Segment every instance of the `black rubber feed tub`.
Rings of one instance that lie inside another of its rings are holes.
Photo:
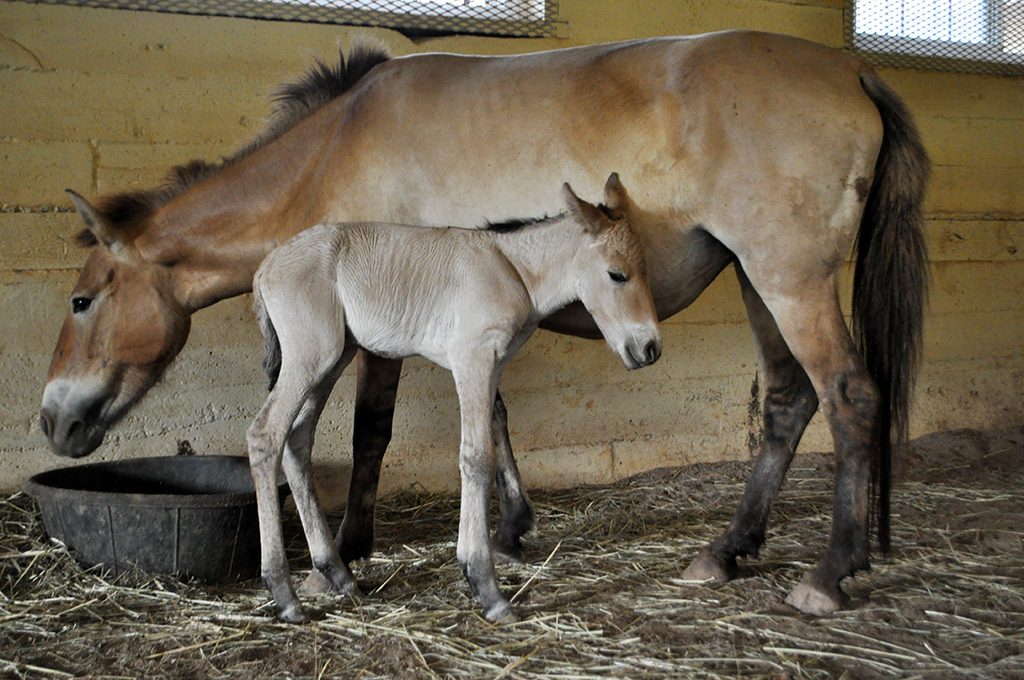
[[[90,464],[53,470],[32,476],[24,490],[37,499],[47,532],[67,545],[88,566],[99,565],[115,574],[134,569],[208,581],[223,581],[254,577],[259,573],[260,549],[256,496],[247,458],[236,456],[175,456],[134,459]],[[280,486],[282,499],[288,487]]]

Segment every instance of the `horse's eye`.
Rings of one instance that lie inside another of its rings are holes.
[[[71,302],[72,310],[73,314],[81,313],[89,309],[92,302],[92,298],[86,297],[74,297]]]
[[[611,280],[616,283],[625,283],[628,277],[624,273],[617,271],[608,271],[608,274]]]

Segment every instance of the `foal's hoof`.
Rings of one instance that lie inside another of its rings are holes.
[[[714,582],[718,584],[724,584],[732,579],[733,573],[723,561],[715,557],[704,548],[683,573],[682,580],[698,583]]]
[[[847,598],[838,587],[826,590],[812,583],[813,579],[808,574],[784,601],[789,605],[804,613],[815,616],[828,616],[840,610],[845,606]]]
[[[519,618],[514,611],[510,603],[506,602],[500,602],[485,610],[485,617],[488,622],[498,624],[506,624],[518,622]]]
[[[329,580],[318,569],[313,569],[298,589],[298,594],[304,596],[316,596],[328,594],[332,592],[332,586]]]

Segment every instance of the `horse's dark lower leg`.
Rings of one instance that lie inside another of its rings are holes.
[[[349,495],[343,521],[335,540],[340,555],[344,563],[368,557],[372,550],[374,535],[374,511],[382,461],[391,438],[394,411],[402,361],[382,358],[360,350],[359,355],[353,433],[353,464]]]
[[[715,579],[722,583],[734,577],[737,570],[736,557],[756,555],[764,540],[771,508],[807,424],[817,409],[818,401],[813,387],[804,370],[793,356],[778,330],[773,318],[747,280],[741,268],[736,266],[758,352],[765,389],[763,408],[764,441],[733,519],[723,534],[701,551],[684,574],[684,578],[695,580]]]
[[[805,372],[831,430],[837,460],[832,532],[827,551],[818,566],[808,574],[786,600],[805,613],[824,615],[839,609],[845,600],[839,585],[844,578],[869,567],[869,521],[873,481],[881,469],[880,426],[880,393],[857,350],[842,315],[834,274],[816,281],[814,276],[780,277],[778,270],[761,267],[756,278],[740,276],[752,323],[757,328],[760,311],[775,321],[777,332]],[[767,468],[768,481],[753,481],[748,493],[756,498],[758,484],[767,492],[782,476]],[[751,300],[759,300],[752,291],[754,280],[771,293],[767,304],[751,305]],[[770,348],[762,343],[762,369],[768,372],[772,364]],[[768,408],[766,403],[766,427],[768,423]],[[756,517],[756,510],[746,516]]]
[[[732,521],[721,535],[701,551],[684,574],[684,578],[696,580],[715,579],[723,583],[736,575],[738,557],[756,556],[764,541],[772,504],[791,462],[797,445],[807,424],[816,410],[817,402],[813,389],[799,365],[793,359],[786,371],[791,379],[788,385],[771,387],[766,392],[764,404],[764,444],[756,459],[745,490]]]
[[[507,411],[499,392],[495,400],[492,428],[497,462],[497,467],[495,476],[500,505],[500,520],[492,537],[491,547],[498,553],[515,561],[522,561],[524,552],[521,537],[534,527],[534,511],[525,491],[522,486],[520,477],[510,444],[507,426]]]
[[[870,569],[870,542],[869,537],[870,495],[873,461],[877,454],[877,437],[879,398],[878,389],[864,370],[840,374],[823,400],[822,408],[832,430],[836,454],[835,488],[832,531],[826,554],[817,567],[807,574],[785,601],[791,605],[807,613],[822,615],[830,613],[842,607],[846,599],[839,586],[842,580],[858,571]]]

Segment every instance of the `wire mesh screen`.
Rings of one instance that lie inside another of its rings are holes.
[[[846,15],[847,46],[876,65],[1003,75],[1024,74],[1024,0],[847,0]]]
[[[461,33],[526,37],[549,37],[555,35],[557,14],[557,0],[26,0],[43,4],[58,4],[164,12],[384,27],[420,35]]]

